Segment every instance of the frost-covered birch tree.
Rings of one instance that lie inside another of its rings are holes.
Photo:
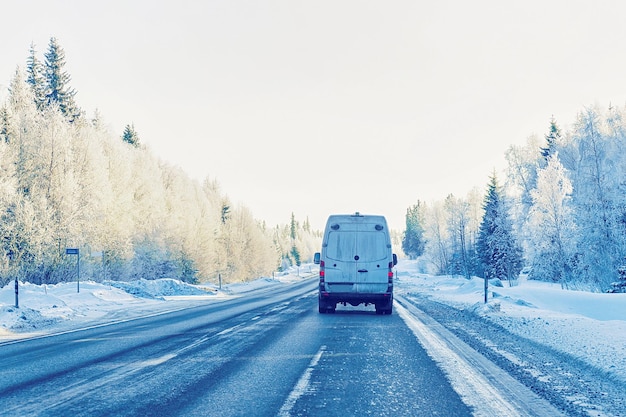
[[[624,211],[623,183],[619,183],[620,173],[624,171],[622,152],[617,146],[619,138],[608,136],[599,113],[595,108],[587,108],[579,115],[570,140],[571,155],[575,157],[570,159],[568,170],[572,172],[573,202],[575,206],[576,222],[579,226],[578,265],[578,278],[599,289],[605,290],[609,287],[624,256],[623,233],[624,229],[622,218]]]
[[[558,153],[553,153],[548,156],[547,166],[538,172],[537,186],[531,193],[533,200],[528,226],[533,237],[533,245],[529,246],[532,251],[529,255],[533,260],[531,277],[538,277],[560,283],[565,288],[569,287],[573,279],[576,244],[576,230],[571,205],[571,195],[573,188],[564,168],[558,159]]]
[[[425,249],[425,258],[433,267],[436,274],[445,274],[450,271],[451,257],[451,248],[449,236],[449,229],[447,223],[447,216],[443,202],[436,202],[426,208],[425,215],[425,238],[427,243]]]

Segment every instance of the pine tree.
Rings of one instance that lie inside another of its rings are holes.
[[[561,138],[561,132],[553,116],[550,123],[550,129],[549,134],[545,135],[546,143],[546,147],[541,147],[541,155],[544,159],[546,165],[549,159],[555,152],[558,144]]]
[[[512,223],[508,215],[504,199],[498,185],[495,172],[490,181],[484,203],[484,215],[480,227],[477,242],[477,249],[479,258],[484,268],[485,278],[495,278],[511,280],[519,274],[522,266],[522,252],[515,239],[513,233]]]
[[[37,57],[34,43],[32,43],[30,48],[29,55],[27,59],[27,82],[31,87],[34,96],[34,100],[38,110],[43,110],[46,104],[47,99],[46,96],[46,81],[44,73],[45,69],[43,65]]]
[[[74,99],[76,92],[69,85],[71,78],[69,74],[65,71],[65,52],[57,42],[56,38],[51,37],[48,49],[45,55],[46,102],[47,105],[57,104],[63,115],[70,121],[74,121],[79,117],[81,112],[76,105]]]
[[[290,236],[293,242],[294,241],[295,241],[297,237],[298,224],[296,220],[295,221],[295,216],[293,212],[292,212],[291,216],[290,227]]]
[[[222,203],[221,208],[221,214],[220,218],[223,225],[229,220],[231,214],[230,213],[230,208],[231,210],[230,203],[226,200],[225,199]]]
[[[134,125],[126,125],[122,136],[122,140],[127,143],[135,147],[139,147],[140,146],[140,142],[139,137],[136,131],[135,130]]]
[[[290,253],[292,256],[296,265],[299,266],[301,265],[300,253],[297,247],[296,243],[298,235],[298,230],[299,226],[296,220],[293,211],[291,215],[290,230],[290,235],[292,248]]]
[[[425,242],[424,233],[423,218],[422,211],[424,207],[422,203],[419,200],[418,203],[408,208],[407,208],[405,217],[406,223],[406,228],[402,240],[402,251],[411,259],[415,259],[424,253],[426,241]]]

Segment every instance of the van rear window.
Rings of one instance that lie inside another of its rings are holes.
[[[330,232],[328,236],[328,242],[326,250],[326,256],[331,259],[342,261],[354,261],[354,256],[358,255],[361,261],[376,261],[385,259],[387,250],[386,234],[379,232],[371,232],[367,231],[359,232],[341,232]]]

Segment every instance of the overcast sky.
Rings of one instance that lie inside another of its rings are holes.
[[[275,224],[289,222],[292,211],[300,221],[308,216],[314,227],[322,228],[328,214],[359,211],[386,215],[394,229],[403,229],[406,208],[418,200],[429,202],[443,199],[450,193],[462,198],[474,187],[485,189],[491,172],[504,168],[504,152],[511,144],[522,145],[531,134],[545,135],[552,115],[565,130],[585,106],[626,105],[625,1],[501,1],[337,0],[109,1],[9,0],[0,5],[0,98],[6,97],[6,88],[18,65],[24,66],[32,41],[42,60],[51,36],[56,37],[66,53],[67,67],[78,103],[91,117],[96,107],[111,130],[120,136],[125,125],[133,122],[142,142],[160,157],[184,168],[192,177],[217,179],[232,201],[249,207],[256,218]]]

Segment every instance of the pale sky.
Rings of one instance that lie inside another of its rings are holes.
[[[451,193],[462,198],[473,188],[485,189],[492,171],[504,169],[504,151],[513,144],[522,145],[531,134],[545,135],[552,115],[565,130],[585,106],[626,106],[626,1],[553,1],[547,0],[501,1],[335,0],[111,1],[9,0],[0,4],[0,98],[6,97],[6,88],[18,64],[24,68],[30,45],[34,41],[41,60],[53,35],[65,50],[67,67],[79,106],[91,117],[96,107],[111,130],[120,136],[126,124],[133,123],[142,141],[159,157],[184,168],[194,179],[215,178],[233,203],[246,205],[256,218],[272,224],[289,222],[292,211],[300,221],[308,217],[315,228],[322,228],[328,214],[358,212],[387,215],[391,227],[403,231],[406,208],[420,200],[434,203]]]

